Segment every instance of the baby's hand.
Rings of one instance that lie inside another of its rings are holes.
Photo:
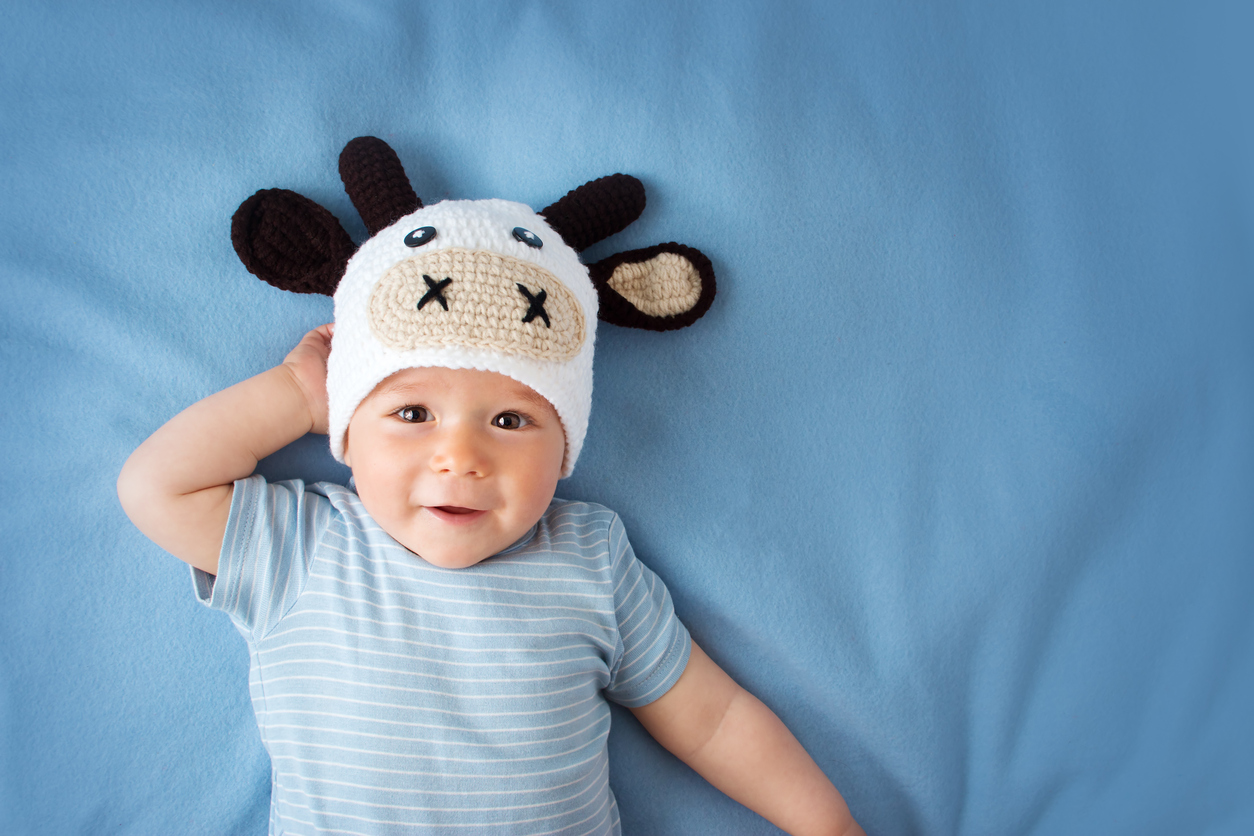
[[[328,411],[326,385],[327,363],[335,324],[326,324],[307,333],[293,350],[286,357],[283,364],[291,373],[293,379],[304,395],[312,421],[312,432],[323,434],[328,433]]]

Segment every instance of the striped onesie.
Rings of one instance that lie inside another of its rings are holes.
[[[351,490],[335,484],[274,483],[254,475],[236,484],[216,577],[193,569],[196,594],[207,606],[227,612],[249,644],[251,697],[261,735],[272,761],[271,834],[517,833],[618,834],[619,816],[608,782],[607,736],[611,722],[607,698],[629,707],[644,706],[667,692],[686,667],[691,642],[663,583],[635,558],[618,515],[599,505],[555,499],[535,527],[508,550],[466,569],[440,569],[413,555],[378,527]]]

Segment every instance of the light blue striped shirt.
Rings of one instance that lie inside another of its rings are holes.
[[[379,528],[351,490],[332,484],[274,483],[255,476],[237,482],[216,576],[193,572],[197,595],[205,604],[228,613],[249,644],[251,702],[273,766],[271,834],[513,833],[618,834],[620,819],[607,777],[608,698],[630,707],[645,705],[666,693],[686,667],[691,643],[663,583],[635,558],[618,515],[601,506],[555,499],[533,530],[504,552],[467,569],[440,569],[416,557]]]

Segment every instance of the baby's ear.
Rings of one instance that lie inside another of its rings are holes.
[[[298,193],[284,189],[265,189],[257,192],[242,203],[232,218],[231,242],[244,266],[257,277],[280,289],[301,293],[333,294],[356,247],[338,220],[325,208]]]
[[[711,261],[697,249],[675,243],[666,243],[643,249],[624,252],[589,265],[589,273],[599,295],[599,319],[614,325],[660,331],[674,330],[691,325],[709,309],[716,292],[715,278]]]

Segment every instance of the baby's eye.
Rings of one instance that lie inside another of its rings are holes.
[[[406,406],[393,413],[401,420],[408,423],[423,423],[431,420],[430,412],[424,406]]]
[[[511,412],[504,412],[494,417],[492,423],[495,427],[508,430],[513,430],[521,428],[529,423],[528,419],[517,413]]]

